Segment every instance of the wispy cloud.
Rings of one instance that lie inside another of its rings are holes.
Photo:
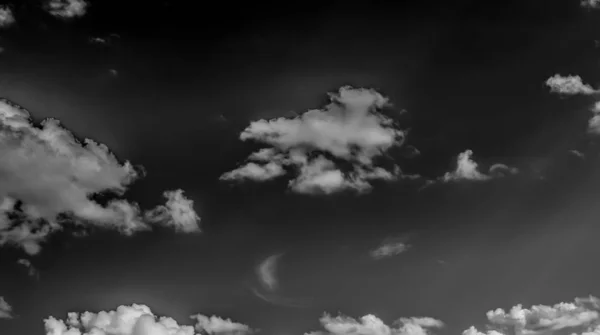
[[[587,95],[591,95],[599,92],[595,90],[591,85],[583,83],[582,78],[579,76],[572,75],[564,76],[557,74],[546,80],[546,84],[550,89],[551,92],[566,95],[574,95],[578,94]]]
[[[193,202],[185,198],[181,190],[166,192],[167,204],[142,214],[138,205],[120,198],[126,191],[128,186],[142,175],[142,169],[133,167],[129,161],[121,163],[109,150],[107,146],[90,139],[79,140],[56,119],[46,119],[39,125],[34,125],[28,111],[6,100],[0,100],[0,155],[6,163],[0,166],[2,186],[0,190],[0,246],[10,244],[22,247],[29,255],[40,252],[40,244],[51,233],[62,229],[69,224],[75,223],[82,227],[98,227],[115,229],[127,234],[150,229],[150,223],[172,227],[183,232],[199,231],[199,219],[193,209]],[[106,205],[101,205],[90,197],[97,194],[113,195]]]
[[[245,180],[264,181],[290,174],[294,175],[288,184],[293,192],[309,194],[317,193],[330,194],[345,190],[352,190],[360,193],[368,191],[372,188],[371,180],[392,181],[403,176],[398,166],[392,163],[387,167],[376,165],[374,159],[383,157],[390,148],[403,145],[406,134],[393,119],[381,113],[381,109],[390,105],[388,99],[374,89],[358,88],[343,86],[338,92],[329,94],[330,103],[321,109],[315,109],[293,117],[282,117],[275,119],[254,121],[239,135],[242,141],[254,141],[271,146],[262,149],[250,155],[246,163],[234,170],[223,174],[221,180]],[[342,163],[350,168],[341,168]]]
[[[266,258],[257,266],[256,271],[257,276],[262,286],[266,289],[270,291],[274,291],[278,288],[279,284],[277,276],[277,267],[278,261],[283,255],[283,253],[279,253],[270,256]]]
[[[387,238],[379,246],[369,252],[370,255],[373,259],[378,260],[398,255],[402,253],[407,251],[411,247],[406,241],[406,239],[402,238],[397,238],[391,239]]]
[[[177,321],[172,318],[163,316],[159,317],[154,314],[148,306],[135,304],[131,305],[123,305],[112,311],[88,312],[79,313],[75,312],[68,313],[68,317],[64,320],[56,318],[51,316],[44,320],[46,334],[59,335],[86,334],[103,335],[117,334],[126,335],[154,334],[152,335],[193,335],[197,334],[222,335],[242,335],[249,334],[253,331],[249,326],[215,316],[207,316],[199,314],[190,317],[196,321],[195,325],[179,325]]]
[[[39,279],[39,273],[35,267],[33,265],[28,259],[19,259],[17,262],[17,264],[19,264],[27,268],[28,274],[30,276]]]
[[[7,28],[11,26],[16,22],[14,16],[12,9],[7,5],[0,5],[0,28]]]
[[[5,297],[0,296],[0,319],[11,319],[14,317],[13,314],[13,309],[11,305],[3,298]]]
[[[87,11],[89,5],[87,1],[83,0],[49,0],[46,7],[49,14],[56,17],[64,19],[69,19],[81,17],[85,15]]]

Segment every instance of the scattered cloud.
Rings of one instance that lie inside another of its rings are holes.
[[[0,28],[7,28],[11,26],[16,22],[14,16],[12,9],[7,5],[0,5]]]
[[[13,309],[11,305],[3,298],[5,297],[0,296],[0,319],[11,319],[14,317],[13,314]]]
[[[582,330],[587,329],[584,333],[593,332],[600,329],[598,323],[599,316],[598,311],[600,300],[591,296],[586,298],[576,298],[574,302],[565,303],[563,302],[551,306],[545,305],[535,305],[529,308],[523,308],[520,304],[513,307],[508,311],[501,309],[492,310],[487,312],[487,316],[489,323],[487,333],[481,333],[473,326],[462,333],[465,335],[476,335],[485,334],[489,335],[510,334],[530,335],[541,334],[564,329],[570,329],[572,333],[578,329]]]
[[[441,177],[441,181],[446,182],[457,181],[461,180],[480,181],[490,180],[490,179],[514,174],[518,173],[518,169],[502,164],[493,164],[489,169],[489,173],[486,174],[479,171],[479,165],[472,158],[473,154],[473,150],[467,150],[457,155],[456,167],[454,171],[448,172]]]
[[[39,279],[39,274],[37,270],[33,265],[28,259],[19,259],[17,262],[17,264],[19,264],[25,267],[28,271],[28,275],[32,277],[35,277]]]
[[[567,76],[557,74],[547,79],[546,84],[550,89],[551,92],[566,95],[577,95],[575,94],[591,95],[599,92],[588,84],[584,84],[580,76],[575,76],[571,75]]]
[[[77,313],[68,313],[68,317],[64,320],[55,318],[51,316],[44,321],[46,333],[53,335],[109,335],[113,334],[128,335],[144,335],[148,334],[159,335],[193,335],[197,334],[224,335],[243,335],[253,332],[248,326],[214,316],[209,317],[200,314],[191,316],[196,322],[195,326],[179,325],[173,318],[155,315],[148,306],[135,304],[130,306],[123,305],[112,311],[103,311],[96,313],[91,312]]]
[[[570,153],[575,156],[579,158],[584,159],[586,155],[581,152],[577,150],[573,149],[568,151],[570,152],[568,153]]]
[[[48,13],[55,17],[66,19],[70,19],[84,16],[86,13],[89,5],[87,1],[83,0],[50,0],[47,4],[47,9]]]
[[[581,0],[580,5],[585,8],[589,8],[593,9],[600,8],[600,0]]]
[[[114,77],[117,77],[118,75],[118,71],[115,69],[109,69],[109,74]]]
[[[175,230],[187,233],[200,232],[200,225],[199,227],[200,218],[194,210],[194,204],[193,200],[187,199],[183,194],[183,190],[179,189],[174,191],[167,191],[162,194],[167,200],[166,205],[162,205],[150,211],[146,211],[146,218],[151,222],[161,223],[164,225],[173,227]]]
[[[144,216],[155,224],[169,226],[184,232],[196,231],[199,219],[193,210],[191,201],[184,198],[181,190],[165,192],[168,203],[142,215],[138,205],[118,198],[124,194],[129,184],[140,177],[141,170],[133,167],[128,161],[121,163],[109,150],[107,146],[89,139],[79,140],[56,119],[49,118],[37,125],[33,124],[28,111],[6,100],[0,100],[0,156],[5,163],[0,165],[0,246],[9,244],[21,247],[30,255],[40,252],[40,244],[51,233],[62,229],[69,224],[85,227],[98,227],[115,229],[127,234],[150,229],[149,223],[144,221]],[[95,194],[112,195],[116,198],[102,205],[92,199]]]
[[[321,109],[314,109],[292,117],[282,117],[269,120],[263,119],[252,122],[240,135],[241,141],[254,141],[271,146],[250,155],[244,165],[221,176],[221,180],[245,180],[264,181],[290,174],[294,175],[288,185],[293,192],[309,194],[318,193],[329,194],[345,190],[364,192],[372,189],[371,180],[394,180],[402,176],[399,167],[385,168],[376,163],[390,148],[404,145],[405,134],[391,118],[380,112],[382,108],[390,106],[388,99],[373,89],[359,88],[344,86],[335,93],[329,93],[330,103]]]
[[[588,133],[594,135],[600,135],[600,101],[595,103],[595,104],[591,110],[593,114],[589,121],[588,122]]]
[[[442,321],[428,317],[423,317],[401,318],[394,322],[392,326],[387,325],[375,315],[366,315],[357,320],[350,317],[341,315],[333,318],[330,314],[325,314],[321,317],[320,322],[326,331],[320,331],[308,333],[306,335],[328,334],[335,335],[370,334],[371,335],[428,335],[432,329],[438,328],[442,328],[444,325]]]
[[[387,239],[382,242],[378,247],[370,251],[370,255],[373,259],[377,260],[398,255],[406,251],[410,248],[410,245],[407,243],[405,238],[399,239]]]

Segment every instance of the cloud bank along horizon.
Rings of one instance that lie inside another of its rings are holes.
[[[95,228],[111,229],[127,234],[151,229],[152,225],[170,227],[177,231],[192,233],[200,231],[200,218],[193,209],[193,201],[186,198],[181,190],[167,191],[163,194],[168,203],[143,212],[136,203],[120,198],[126,191],[128,186],[143,175],[140,168],[135,168],[128,160],[122,163],[112,154],[107,146],[90,139],[79,140],[56,119],[47,118],[38,125],[33,124],[29,111],[7,100],[0,100],[0,157],[4,163],[0,167],[0,177],[3,187],[0,191],[0,246],[10,245],[20,247],[29,255],[34,255],[41,251],[41,244],[51,233],[72,227],[84,229]],[[98,194],[114,196],[103,206],[91,198]]]
[[[189,318],[196,320],[194,325],[180,325],[170,317],[155,315],[147,305],[132,304],[120,306],[112,311],[88,312],[70,312],[64,320],[51,316],[44,320],[46,335],[143,335],[147,334],[162,335],[193,335],[197,334],[236,335],[259,333],[260,330],[247,325],[213,315],[209,317],[202,314],[193,315]],[[552,305],[536,305],[526,308],[519,304],[507,310],[497,308],[486,313],[487,323],[483,332],[473,325],[463,331],[462,335],[495,335],[526,334],[535,335],[561,330],[567,331],[574,335],[600,335],[600,322],[599,317],[600,299],[593,296],[577,298],[572,302],[563,302]],[[436,318],[427,316],[409,317],[402,317],[389,324],[375,315],[369,314],[357,319],[341,314],[334,316],[325,312],[319,320],[323,330],[307,332],[304,335],[343,335],[360,334],[383,335],[429,335],[444,327],[446,323]]]

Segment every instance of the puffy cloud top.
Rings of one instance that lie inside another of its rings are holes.
[[[432,328],[440,328],[444,326],[443,322],[434,318],[426,317],[399,318],[394,324],[397,326],[388,326],[380,319],[374,315],[366,315],[357,320],[353,318],[341,315],[333,318],[330,314],[326,314],[319,320],[326,331],[326,334],[337,335],[353,335],[357,334],[364,335],[429,335]],[[315,335],[318,334],[323,334],[323,332],[314,332],[309,334]]]
[[[257,181],[264,181],[285,175],[290,170],[295,170],[296,175],[288,184],[293,191],[300,193],[311,193],[318,192],[327,194],[347,189],[365,191],[371,188],[370,180],[394,180],[401,173],[397,166],[391,170],[375,165],[374,159],[381,156],[392,147],[403,145],[405,132],[398,128],[393,120],[380,112],[381,108],[389,105],[388,99],[374,89],[358,88],[344,86],[336,93],[329,93],[330,103],[321,109],[314,109],[293,118],[281,118],[253,121],[240,135],[240,139],[244,141],[250,140],[271,146],[250,155],[246,164],[221,176],[222,180],[234,180],[249,179]],[[350,166],[350,171],[343,170],[336,162],[344,162]]]

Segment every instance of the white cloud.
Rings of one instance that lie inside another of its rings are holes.
[[[167,200],[166,205],[157,207],[157,208],[147,212],[146,216],[150,222],[161,222],[165,225],[173,227],[176,230],[188,233],[200,231],[199,222],[200,222],[200,218],[195,211],[193,201],[186,198],[183,194],[183,190],[179,189],[174,191],[166,191],[163,195]]]
[[[83,16],[86,14],[88,6],[88,2],[84,0],[50,0],[47,4],[47,9],[49,13],[53,16],[65,19],[69,19]]]
[[[289,183],[290,190],[300,193],[322,193],[329,194],[344,190],[363,192],[371,189],[371,180],[394,180],[402,174],[397,166],[390,170],[376,165],[375,160],[381,157],[392,147],[402,145],[406,134],[396,126],[393,120],[379,111],[390,104],[388,100],[375,90],[345,86],[336,93],[329,94],[330,103],[321,109],[315,109],[291,118],[282,117],[275,119],[254,121],[240,134],[240,139],[244,141],[253,140],[270,146],[250,155],[246,164],[221,176],[221,180],[238,180],[247,179],[262,181],[282,176],[293,170],[294,175]]]
[[[148,306],[134,304],[130,306],[123,305],[112,311],[103,311],[96,313],[91,312],[77,313],[68,313],[68,317],[64,320],[58,319],[51,316],[45,320],[46,335],[111,335],[115,334],[124,335],[182,335],[209,334],[238,335],[247,334],[252,331],[248,326],[213,316],[195,315],[190,318],[198,320],[194,326],[180,325],[173,319],[169,317],[157,317]]]
[[[580,76],[575,76],[571,75],[567,76],[557,74],[547,79],[546,85],[550,87],[550,92],[557,93],[567,95],[573,95],[580,94],[589,95],[594,94],[599,92],[588,84],[584,84]]]
[[[489,169],[489,173],[486,174],[479,171],[479,165],[472,158],[473,154],[473,150],[466,150],[457,156],[455,171],[448,172],[441,177],[440,179],[445,182],[464,180],[479,181],[483,181],[495,178],[518,173],[518,169],[502,164],[493,164]]]
[[[600,135],[600,101],[595,103],[595,104],[591,110],[593,114],[593,115],[588,122],[588,133],[595,135]]]
[[[143,219],[138,205],[122,199],[112,199],[104,207],[89,197],[95,194],[111,194],[116,197],[124,194],[128,185],[138,178],[139,174],[129,162],[120,163],[105,145],[89,139],[79,140],[56,119],[46,119],[39,125],[33,125],[29,112],[5,100],[0,100],[0,157],[4,163],[0,167],[0,245],[11,244],[22,247],[29,255],[40,252],[40,244],[50,233],[62,229],[66,223],[115,229],[127,234],[151,228]],[[153,220],[153,223],[171,226],[186,232],[192,231],[197,218],[191,208],[192,204],[182,196],[181,191],[165,192],[168,199],[167,205],[148,213],[161,215],[146,215],[150,217],[164,219],[164,221]]]
[[[377,260],[385,258],[394,256],[402,253],[406,251],[410,248],[410,245],[402,241],[393,241],[386,240],[381,243],[376,249],[371,250],[370,255],[373,258]]]
[[[494,335],[512,333],[519,335],[529,335],[540,334],[563,329],[570,329],[574,330],[587,328],[591,332],[598,329],[598,321],[599,317],[598,310],[600,300],[591,296],[587,298],[576,298],[574,302],[566,303],[562,302],[551,306],[547,305],[535,305],[529,308],[524,308],[520,304],[513,307],[508,311],[501,309],[491,310],[487,312],[487,317],[490,323],[487,327],[492,329],[485,334],[489,335]],[[483,334],[472,327],[463,332],[464,335],[478,335]]]
[[[14,14],[10,6],[5,5],[1,5],[0,8],[0,28],[6,28],[12,26],[15,22]]]
[[[3,298],[5,297],[0,296],[0,319],[11,319],[13,318],[13,314],[12,310],[13,310],[12,306]]]
[[[434,318],[424,317],[400,318],[391,326],[386,325],[383,321],[374,315],[366,315],[357,320],[353,318],[341,315],[334,318],[328,314],[324,314],[320,321],[327,334],[336,335],[354,335],[358,334],[363,335],[429,335],[432,328],[440,328],[444,326],[443,322]],[[309,334],[323,334],[323,332],[314,332]]]
[[[270,291],[276,290],[278,287],[278,280],[276,272],[277,268],[278,261],[283,254],[280,253],[272,255],[266,258],[258,265],[256,269],[256,273],[261,284],[264,288]]]
[[[591,8],[595,9],[596,8],[600,8],[600,0],[581,0],[580,5],[585,8]]]

